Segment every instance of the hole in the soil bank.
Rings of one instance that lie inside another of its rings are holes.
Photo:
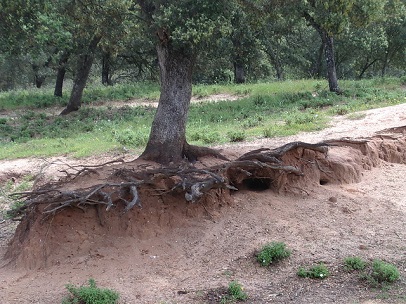
[[[329,181],[325,179],[320,179],[320,185],[325,185],[329,183]]]
[[[246,179],[243,181],[243,185],[249,190],[254,191],[264,191],[271,188],[272,182],[273,181],[269,178],[248,178],[250,179]]]

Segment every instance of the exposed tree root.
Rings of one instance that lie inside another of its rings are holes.
[[[317,153],[326,154],[328,147],[327,143],[311,144],[300,142],[293,142],[276,149],[261,149],[250,152],[233,161],[228,161],[222,164],[202,169],[194,167],[191,163],[185,162],[175,167],[163,167],[155,169],[116,169],[113,174],[114,179],[120,182],[100,184],[89,188],[72,191],[63,190],[61,184],[48,184],[32,192],[16,193],[20,198],[24,200],[24,204],[10,215],[16,218],[20,217],[27,213],[33,208],[42,205],[40,209],[44,215],[51,215],[69,207],[79,208],[83,210],[88,206],[96,206],[109,210],[123,204],[122,213],[129,212],[135,205],[141,208],[142,196],[142,191],[146,189],[151,190],[160,196],[183,193],[185,200],[189,202],[197,202],[207,193],[213,189],[224,189],[236,191],[244,179],[249,178],[269,179],[277,176],[292,174],[300,177],[304,174],[302,170],[296,166],[284,163],[282,158],[289,152],[299,149],[305,149]],[[187,151],[192,157],[210,155],[226,160],[220,153],[212,149],[187,145]],[[69,175],[71,180],[93,168],[80,166],[75,175]]]

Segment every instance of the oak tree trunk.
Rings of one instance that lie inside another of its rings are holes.
[[[106,86],[110,86],[112,85],[110,69],[111,63],[111,54],[108,52],[103,52],[102,59],[102,84]]]
[[[101,39],[101,36],[95,36],[84,51],[78,57],[76,73],[70,98],[67,107],[59,115],[65,115],[71,112],[79,110],[81,103],[82,96],[93,62],[95,54],[96,49],[98,44]]]
[[[246,82],[245,73],[244,64],[241,63],[237,61],[235,62],[234,63],[234,82],[237,84],[241,84]]]
[[[45,80],[45,75],[41,74],[40,68],[41,68],[40,66],[36,64],[32,64],[32,68],[34,73],[34,84],[36,87],[37,88],[41,88]]]
[[[339,88],[337,75],[336,70],[335,58],[334,49],[334,40],[332,36],[330,36],[326,29],[325,29],[318,23],[314,19],[311,15],[304,11],[304,18],[309,22],[311,26],[313,26],[319,34],[321,38],[324,49],[326,63],[327,73],[327,77],[329,85],[329,90],[336,93],[341,94],[341,89]]]
[[[322,35],[322,39],[325,46],[325,55],[327,71],[327,75],[329,86],[329,91],[337,93],[341,93],[341,89],[339,88],[337,75],[336,70],[335,58],[334,51],[334,42],[333,37],[329,36],[327,32],[324,30],[322,30],[321,35]]]
[[[158,106],[151,129],[149,140],[145,150],[140,157],[144,159],[151,160],[164,164],[175,163],[180,162],[186,155],[187,146],[185,134],[187,117],[192,91],[192,73],[194,62],[194,55],[189,50],[173,49],[170,44],[163,43],[157,46],[158,59],[160,70],[161,92]]]
[[[63,93],[63,85],[64,79],[66,72],[66,65],[68,61],[70,55],[69,52],[63,52],[58,63],[57,75],[56,80],[54,91],[54,96],[61,97],[62,97]]]

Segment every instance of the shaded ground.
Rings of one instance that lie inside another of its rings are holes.
[[[248,303],[406,303],[406,186],[404,182],[406,165],[381,161],[379,166],[362,172],[362,179],[359,183],[314,185],[283,195],[269,189],[264,191],[241,190],[224,202],[214,199],[212,204],[202,205],[173,200],[144,203],[144,208],[118,218],[113,212],[106,218],[107,226],[101,229],[94,209],[86,213],[71,210],[56,218],[46,229],[47,239],[31,238],[30,253],[36,259],[18,260],[17,268],[11,264],[0,269],[0,303],[59,303],[65,294],[65,283],[84,284],[92,276],[100,286],[116,289],[122,295],[121,303],[210,303],[207,295],[235,280],[240,282],[249,296]],[[294,137],[262,140],[237,145],[223,146],[224,153],[233,158],[250,150],[265,147],[273,148],[294,140],[314,142],[330,138],[370,136],[375,132],[391,127],[406,125],[406,104],[367,112],[361,120],[349,120],[344,117],[336,118],[331,128],[315,133],[300,134]],[[403,278],[387,291],[370,289],[354,275],[343,271],[342,260],[346,257],[355,255],[371,260],[377,258],[396,264]],[[294,251],[289,259],[267,269],[255,263],[254,252],[265,243],[271,241],[283,241]],[[0,174],[3,178],[36,169],[43,160],[18,160],[0,163]],[[300,266],[308,266],[320,262],[326,263],[333,276],[323,281],[297,278],[296,272]],[[0,221],[0,257],[4,254],[6,244],[13,230],[10,221]],[[55,178],[65,165],[51,164],[44,173]],[[41,248],[46,246],[45,242],[53,244],[52,255],[45,254],[46,258],[41,257]],[[91,175],[79,183],[87,183],[104,177]],[[101,159],[83,160],[88,164]],[[210,164],[212,160],[204,158],[203,163]],[[351,160],[351,153],[342,156]],[[60,159],[71,164],[71,159]]]

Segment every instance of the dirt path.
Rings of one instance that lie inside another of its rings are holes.
[[[5,304],[14,303],[61,303],[66,283],[83,284],[90,278],[95,278],[100,286],[115,289],[121,293],[121,303],[209,303],[206,293],[236,280],[242,284],[249,297],[248,303],[369,303],[406,303],[406,182],[406,165],[382,162],[380,166],[364,172],[361,182],[341,185],[331,184],[310,188],[295,194],[281,195],[271,191],[241,191],[233,195],[233,202],[225,202],[218,206],[201,208],[181,203],[177,207],[166,201],[158,208],[145,208],[136,212],[144,217],[143,221],[128,228],[131,217],[123,217],[112,238],[98,234],[97,225],[92,223],[91,214],[87,220],[80,222],[59,222],[53,229],[65,232],[66,239],[54,240],[57,254],[41,270],[7,266],[0,269],[0,302]],[[384,129],[406,125],[406,104],[365,112],[365,118],[351,121],[345,117],[335,117],[331,127],[319,132],[299,134],[291,137],[271,139],[259,139],[254,142],[222,146],[223,152],[232,158],[253,149],[264,147],[275,147],[291,141],[317,142],[326,139],[346,137],[366,137]],[[342,259],[349,256],[359,256],[368,260],[381,259],[397,264],[403,278],[387,291],[370,289],[355,276],[344,271],[342,267]],[[289,259],[268,269],[260,267],[255,263],[254,252],[265,243],[272,241],[284,241],[293,252]],[[4,177],[36,170],[46,163],[44,159],[0,161],[0,175]],[[295,273],[299,267],[311,265],[320,262],[326,263],[332,276],[322,281],[298,278]],[[57,176],[60,169],[67,166],[60,163],[98,163],[101,159],[72,160],[59,157],[58,165],[54,159],[44,172],[49,176]],[[6,240],[11,235],[1,233],[0,238],[0,257],[4,251]],[[3,232],[8,229],[10,222],[0,223]],[[127,233],[119,234],[120,229],[127,229]],[[112,159],[105,155],[103,162]],[[35,239],[40,243],[45,240]]]

